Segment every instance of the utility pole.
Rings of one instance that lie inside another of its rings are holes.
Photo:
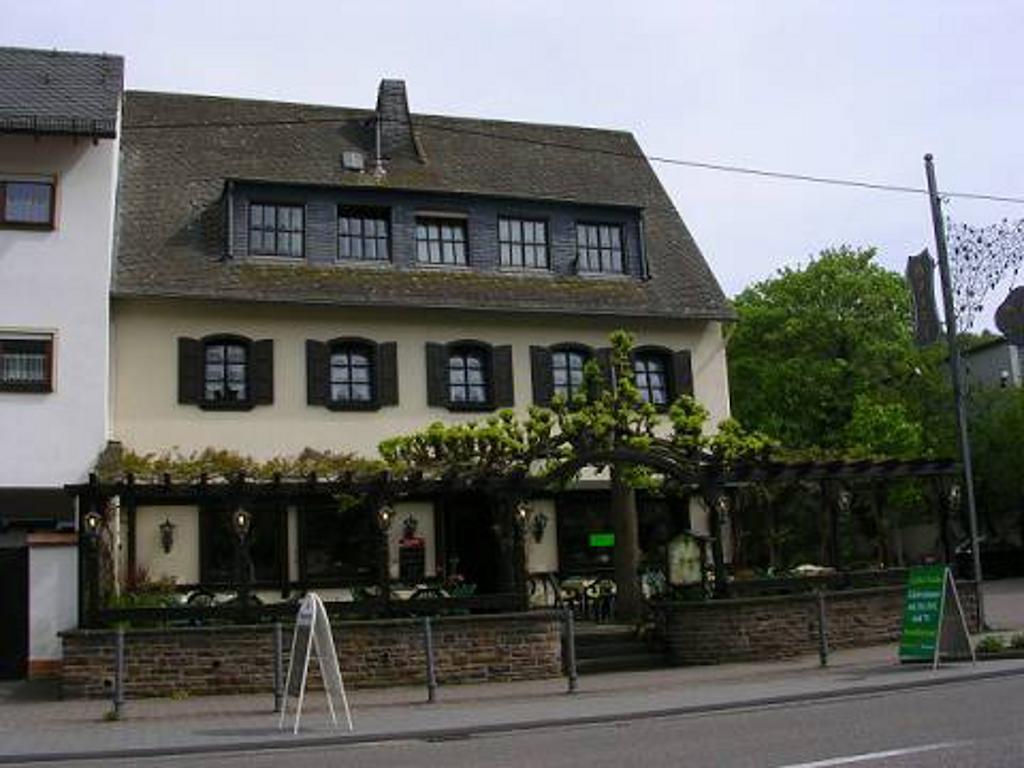
[[[949,358],[955,405],[956,424],[965,479],[965,485],[973,561],[973,573],[976,586],[979,628],[984,629],[986,625],[982,587],[983,583],[971,455],[964,397],[964,382],[950,272],[945,231],[941,208],[941,201],[938,193],[932,155],[927,153],[924,158],[941,284]]]

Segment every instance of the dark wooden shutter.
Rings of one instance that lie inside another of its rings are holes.
[[[534,404],[542,406],[550,405],[553,394],[552,356],[549,348],[531,345],[530,350],[532,388]]]
[[[329,357],[328,348],[325,343],[315,340],[306,340],[307,401],[308,405],[324,405],[328,402],[329,376]]]
[[[493,404],[496,408],[507,408],[514,407],[514,376],[511,344],[493,347],[491,354],[493,381],[492,380]]]
[[[181,336],[178,340],[178,403],[183,404],[199,404],[203,396],[203,344],[198,340]]]
[[[274,395],[273,340],[258,340],[251,345],[250,379],[251,397],[253,405],[269,405],[273,403]]]
[[[694,391],[691,350],[679,350],[673,354],[672,359],[673,390],[672,394],[675,398],[684,395],[693,396]]]
[[[397,345],[394,341],[377,345],[376,357],[377,401],[380,406],[391,406],[398,405],[399,400],[398,385],[398,372]]]
[[[438,343],[428,342],[426,346],[427,401],[429,407],[447,407],[449,395],[448,388],[448,358],[446,346]]]

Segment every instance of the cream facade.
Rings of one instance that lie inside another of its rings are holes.
[[[712,426],[729,416],[727,372],[721,325],[716,322],[674,321],[495,314],[480,312],[405,309],[327,308],[250,303],[116,299],[113,313],[114,415],[113,439],[138,452],[195,451],[210,447],[230,449],[261,459],[297,454],[305,447],[353,452],[366,457],[376,457],[379,441],[423,428],[435,421],[464,421],[481,418],[487,414],[454,412],[427,406],[425,343],[475,339],[496,345],[512,344],[516,411],[524,415],[532,402],[529,346],[574,342],[607,347],[609,333],[622,327],[635,335],[637,343],[691,350],[695,397],[710,410]],[[177,339],[227,333],[274,341],[274,404],[245,411],[211,411],[177,403],[178,370]],[[306,404],[306,339],[328,340],[340,336],[356,336],[398,344],[399,405],[366,412],[334,411]]]

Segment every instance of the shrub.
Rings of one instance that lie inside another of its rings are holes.
[[[985,653],[998,653],[1004,650],[1006,646],[1004,641],[999,635],[987,635],[979,640],[976,646],[977,651]]]
[[[1024,649],[1024,633],[1018,633],[1013,635],[1010,641],[1010,647],[1019,650]]]

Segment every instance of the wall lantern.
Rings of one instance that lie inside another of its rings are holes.
[[[726,493],[720,493],[714,501],[716,511],[723,517],[727,516],[731,507],[731,501],[729,497]]]
[[[531,535],[536,543],[540,543],[543,538],[548,522],[548,518],[546,514],[541,512],[533,516],[530,526]]]
[[[839,491],[837,498],[838,507],[841,512],[846,513],[850,510],[852,503],[853,495],[849,490],[845,488]]]
[[[961,491],[959,484],[955,483],[950,486],[948,494],[949,505],[952,510],[958,509],[960,505]]]
[[[92,539],[98,538],[101,532],[103,524],[103,517],[99,512],[92,510],[85,515],[84,522],[85,533]]]
[[[391,523],[394,518],[395,514],[393,507],[389,504],[385,503],[378,509],[377,514],[378,523],[381,529],[387,531],[390,527]]]
[[[533,509],[528,499],[521,499],[515,505],[514,523],[520,532],[525,531],[532,515]]]
[[[165,554],[169,554],[173,548],[175,531],[176,527],[167,517],[164,522],[159,525],[159,533],[161,546]]]
[[[244,541],[250,530],[252,522],[252,516],[250,512],[240,507],[233,515],[232,522],[234,530],[240,541]]]

